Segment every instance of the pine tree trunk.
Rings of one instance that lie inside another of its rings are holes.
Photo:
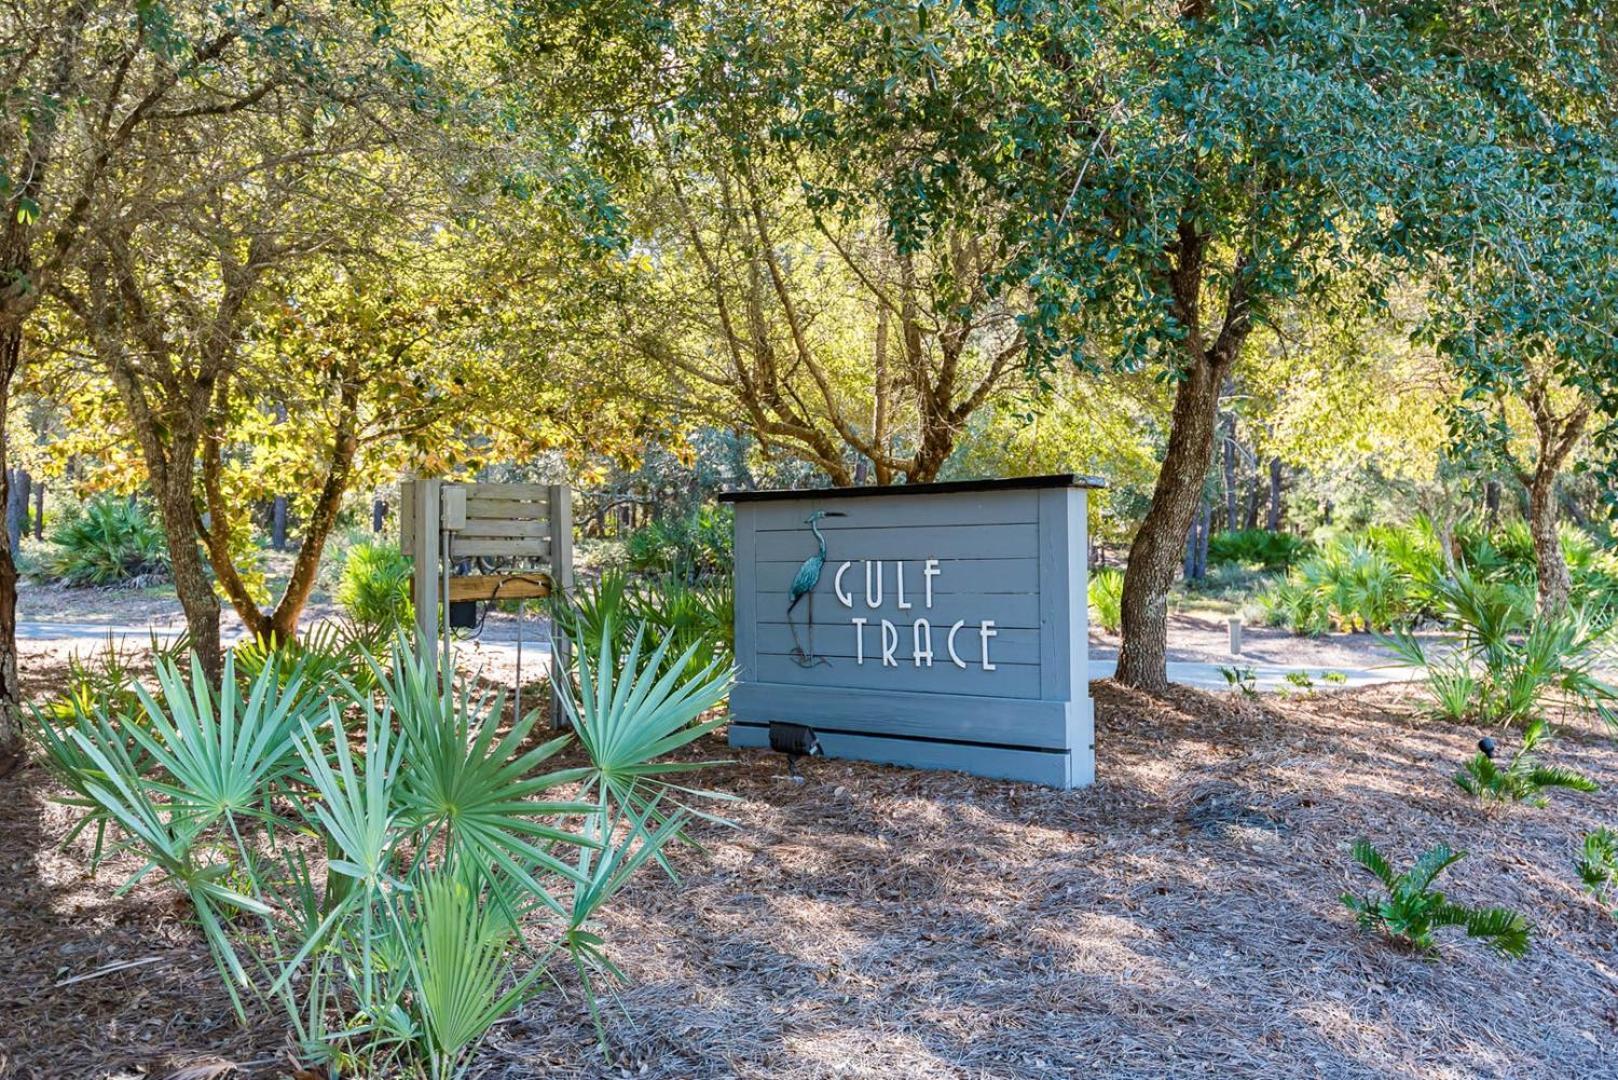
[[[1271,457],[1269,464],[1269,500],[1267,520],[1267,527],[1270,532],[1278,532],[1280,528],[1282,509],[1281,501],[1283,477],[1281,460],[1277,457]]]
[[[1213,455],[1218,389],[1223,371],[1204,356],[1191,359],[1176,392],[1167,451],[1155,485],[1151,505],[1130,549],[1122,597],[1122,643],[1115,678],[1125,685],[1154,692],[1167,690],[1166,660],[1168,595],[1193,521],[1201,505],[1204,481]]]
[[[32,522],[34,540],[43,540],[44,534],[45,485],[43,481],[38,481],[33,484],[34,496],[34,510]]]

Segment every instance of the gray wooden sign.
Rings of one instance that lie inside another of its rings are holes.
[[[1090,784],[1094,779],[1093,714],[1087,691],[1087,490],[1104,484],[1095,478],[1067,474],[1019,479],[805,491],[735,492],[721,497],[735,504],[736,646],[739,677],[731,696],[731,745],[768,747],[768,723],[782,720],[813,728],[827,756],[963,771],[1066,788]]]

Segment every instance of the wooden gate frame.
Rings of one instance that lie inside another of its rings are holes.
[[[426,657],[437,663],[441,603],[470,600],[542,598],[573,587],[573,536],[572,493],[566,485],[515,483],[449,483],[436,479],[406,478],[400,488],[401,551],[413,561],[412,587],[419,647]],[[545,560],[549,570],[448,576],[446,593],[443,559],[446,539],[450,561],[465,557],[525,557]],[[553,627],[551,637],[553,722],[561,723],[558,696],[570,666],[571,646]]]

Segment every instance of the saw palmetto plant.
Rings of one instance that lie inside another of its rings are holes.
[[[102,710],[81,712],[70,725],[38,718],[47,761],[71,793],[65,799],[113,850],[133,852],[144,863],[125,886],[156,881],[184,894],[241,1017],[251,999],[284,1011],[305,1064],[330,1066],[334,1074],[447,1078],[462,1075],[489,1029],[545,984],[553,959],[576,965],[595,1013],[591,979],[617,975],[593,920],[628,880],[681,834],[703,792],[665,779],[702,766],[655,760],[708,730],[690,722],[727,692],[729,673],[715,669],[693,683],[678,663],[656,676],[666,640],[640,665],[638,636],[624,665],[613,663],[610,645],[580,657],[588,700],[571,706],[584,756],[569,768],[554,763],[576,736],[535,741],[537,711],[508,724],[501,695],[478,698],[440,685],[436,671],[399,642],[387,664],[370,661],[370,693],[341,678],[318,694],[273,651],[242,690],[232,659],[216,692],[201,673],[159,663],[157,693],[139,692],[144,721],[127,732]]]
[[[1483,799],[1518,802],[1540,807],[1547,805],[1546,790],[1556,788],[1588,792],[1596,791],[1600,787],[1593,779],[1563,767],[1545,764],[1538,753],[1550,738],[1550,729],[1543,719],[1531,721],[1524,731],[1521,747],[1504,768],[1497,763],[1489,749],[1481,749],[1455,776],[1455,782],[1464,791]]]
[[[1452,646],[1436,653],[1407,629],[1395,629],[1383,639],[1404,662],[1425,669],[1438,716],[1449,721],[1526,727],[1559,701],[1592,711],[1611,726],[1618,726],[1618,691],[1599,672],[1607,657],[1609,627],[1591,611],[1574,610],[1534,619],[1513,587],[1476,578],[1463,569],[1450,576],[1424,582],[1434,612],[1459,633]]]
[[[1529,947],[1530,927],[1522,915],[1502,907],[1474,908],[1455,902],[1432,886],[1438,877],[1466,855],[1440,843],[1420,856],[1409,870],[1396,874],[1387,859],[1366,839],[1355,840],[1351,851],[1356,862],[1375,877],[1386,891],[1382,896],[1344,894],[1340,899],[1354,913],[1361,928],[1384,934],[1394,941],[1425,954],[1436,953],[1435,931],[1447,927],[1461,928],[1468,936],[1482,940],[1501,954],[1513,958],[1523,956]]]

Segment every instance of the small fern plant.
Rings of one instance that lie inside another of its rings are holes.
[[[1434,932],[1445,927],[1458,927],[1507,957],[1521,957],[1528,950],[1530,927],[1521,914],[1502,907],[1472,908],[1452,901],[1431,885],[1446,869],[1466,856],[1441,843],[1421,855],[1409,870],[1396,875],[1386,858],[1366,839],[1355,840],[1352,849],[1353,858],[1387,889],[1386,896],[1357,896],[1345,893],[1341,898],[1363,929],[1380,933],[1425,955],[1436,952]]]
[[[1521,747],[1504,769],[1484,749],[1466,762],[1462,770],[1455,775],[1455,782],[1463,791],[1483,799],[1526,803],[1541,808],[1547,804],[1546,789],[1558,788],[1589,792],[1599,790],[1599,785],[1593,779],[1565,768],[1544,764],[1538,756],[1538,749],[1549,740],[1549,727],[1543,719],[1535,719],[1525,729]]]
[[[1605,827],[1600,827],[1585,836],[1580,854],[1575,861],[1576,870],[1587,889],[1599,902],[1606,903],[1611,889],[1618,878],[1618,833]]]

